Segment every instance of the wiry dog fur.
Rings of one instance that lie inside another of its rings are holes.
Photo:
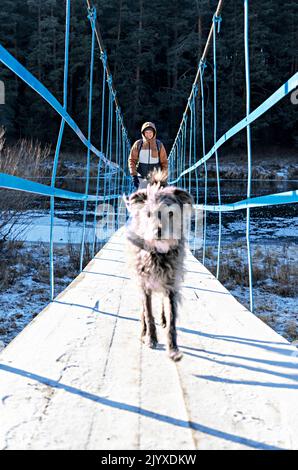
[[[162,292],[162,301],[161,324],[166,328],[167,336],[167,348],[170,358],[177,362],[182,356],[177,345],[176,322],[180,285],[183,278],[183,261],[185,254],[185,241],[182,224],[185,218],[178,215],[188,210],[188,217],[191,210],[192,199],[189,193],[181,189],[171,186],[165,186],[166,176],[159,170],[152,173],[150,183],[147,188],[137,191],[130,195],[127,204],[130,214],[130,220],[127,225],[126,233],[130,250],[130,261],[134,268],[142,295],[142,311],[141,315],[142,339],[148,346],[154,348],[157,343],[156,327],[152,311],[152,292]],[[179,236],[172,230],[165,230],[171,228],[177,217],[180,228]],[[161,210],[174,207],[166,218],[161,217]]]

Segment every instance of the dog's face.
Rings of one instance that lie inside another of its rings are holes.
[[[169,186],[161,188],[159,184],[148,185],[146,189],[140,190],[134,193],[129,197],[128,206],[131,216],[131,221],[130,230],[145,241],[146,245],[160,252],[165,253],[177,246],[184,235],[191,212],[192,199],[189,193],[179,188]]]

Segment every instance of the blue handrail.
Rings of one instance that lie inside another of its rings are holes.
[[[213,71],[214,81],[213,79],[214,87],[214,145],[216,144],[217,138],[217,73],[216,50],[216,23],[218,26],[218,34],[220,31],[220,25],[222,20],[221,16],[214,15],[213,18]],[[219,222],[218,243],[217,266],[216,273],[216,277],[219,278],[220,258],[221,243],[222,225],[222,215],[219,211]],[[216,170],[217,187],[218,199],[218,204],[221,205],[221,201],[220,180],[219,170],[218,153],[216,148],[215,152]]]
[[[282,99],[298,87],[298,72],[296,72],[290,79],[281,86],[266,100],[247,116],[240,121],[231,128],[223,135],[216,142],[205,156],[198,160],[195,164],[181,172],[177,178],[169,181],[169,184],[176,184],[184,176],[194,170],[199,166],[208,161],[215,152],[217,150],[232,137],[243,130],[266,112]],[[173,147],[169,153],[169,158],[172,158],[173,154]]]
[[[128,175],[128,157],[130,149],[130,142],[123,120],[121,110],[117,103],[113,79],[108,69],[106,52],[101,48],[99,56],[103,71],[101,101],[100,151],[91,143],[92,121],[93,73],[96,57],[95,41],[96,25],[96,8],[87,9],[91,27],[91,40],[88,121],[88,133],[86,137],[67,111],[67,97],[70,25],[70,0],[66,0],[65,51],[63,89],[63,106],[49,90],[4,48],[0,44],[0,60],[44,99],[62,117],[56,145],[50,185],[42,184],[12,175],[0,173],[0,187],[29,192],[50,198],[50,298],[54,298],[54,280],[53,243],[55,204],[55,198],[71,199],[83,202],[83,221],[80,260],[80,270],[83,266],[86,232],[87,206],[88,202],[95,202],[93,218],[93,233],[91,253],[94,257],[98,202],[114,201],[115,207],[106,206],[109,222],[110,210],[114,212],[123,193],[131,190],[131,181]],[[216,276],[219,277],[222,228],[222,212],[246,210],[246,237],[249,273],[250,308],[253,312],[253,276],[250,240],[250,208],[283,204],[298,203],[298,191],[292,191],[251,198],[252,169],[251,138],[250,125],[298,86],[298,71],[251,113],[250,106],[249,28],[249,19],[248,0],[244,0],[244,42],[245,64],[246,116],[217,139],[217,85],[216,28],[219,34],[222,17],[217,13],[213,15],[211,31],[213,40],[213,90],[214,96],[213,109],[214,119],[212,148],[206,153],[205,132],[204,76],[206,67],[206,59],[204,54],[199,62],[198,71],[175,139],[169,157],[170,184],[180,183],[192,193],[192,171],[195,175],[195,207],[204,209],[203,254],[203,263],[205,263],[208,212],[218,212],[218,246]],[[222,204],[218,152],[222,145],[244,129],[246,129],[248,163],[247,198],[231,204]],[[83,143],[87,150],[86,159],[86,180],[84,193],[80,193],[56,188],[57,170],[65,123],[71,128]],[[207,161],[215,155],[218,204],[208,204],[208,180]],[[94,195],[89,193],[91,153],[98,158],[97,165],[96,191]],[[202,146],[197,145],[197,104],[199,93],[201,94],[201,134]],[[204,169],[204,204],[199,204],[199,168],[202,164]],[[201,158],[197,158],[198,148],[201,148]],[[109,110],[106,117],[106,104]],[[201,81],[197,86],[198,76]],[[106,97],[106,85],[108,90]],[[197,227],[197,217],[195,221]]]
[[[63,93],[63,108],[66,112],[67,108],[67,92],[68,74],[69,52],[70,19],[70,0],[66,0],[66,16],[65,39],[65,49],[64,70]],[[54,266],[53,249],[54,245],[53,241],[54,221],[54,216],[55,200],[53,195],[50,198],[50,297],[52,301],[54,297]],[[65,120],[66,119],[62,118],[60,126],[58,138],[56,146],[52,173],[51,184],[51,188],[55,188],[56,177],[58,165],[58,161],[59,157],[62,140],[65,124]]]
[[[249,51],[249,25],[248,2],[247,0],[244,0],[244,37],[245,59],[245,69],[246,91],[246,116],[249,116],[250,110],[250,74]],[[251,255],[250,234],[250,207],[247,207],[246,212],[246,239],[247,245],[248,263],[249,281],[250,303],[250,309],[252,312],[254,308],[253,295],[253,290],[252,286],[253,282],[252,261]],[[251,139],[250,124],[248,124],[246,128],[247,134],[247,146],[248,166],[247,189],[247,198],[251,198],[251,179],[252,169],[251,146]]]
[[[298,86],[298,72],[291,77],[268,98],[251,113],[250,106],[250,79],[249,56],[249,19],[248,0],[244,0],[244,42],[245,64],[246,102],[246,116],[217,139],[217,73],[216,50],[216,27],[219,34],[222,18],[217,13],[213,15],[211,31],[213,42],[213,86],[214,94],[213,113],[214,117],[213,144],[212,148],[206,153],[205,144],[205,114],[204,91],[204,71],[206,64],[205,50],[199,64],[198,71],[176,136],[169,157],[170,184],[180,183],[185,189],[187,175],[189,179],[188,187],[190,190],[192,172],[195,171],[196,184],[199,179],[197,169],[204,164],[204,203],[200,204],[197,190],[195,197],[195,208],[204,210],[203,251],[203,265],[205,261],[207,228],[207,212],[218,212],[219,217],[216,277],[219,278],[222,225],[222,212],[246,209],[246,239],[248,259],[250,310],[254,311],[253,290],[253,273],[250,240],[250,209],[254,207],[261,207],[282,204],[298,203],[298,191],[293,191],[252,198],[251,197],[252,166],[250,125]],[[218,158],[218,151],[223,144],[246,128],[247,140],[248,170],[247,187],[247,198],[232,204],[223,204],[221,200],[219,163]],[[194,89],[199,76],[200,82],[201,107],[202,145],[202,157],[198,158],[192,150],[192,141],[193,111],[195,103]],[[208,175],[206,162],[215,154],[218,205],[208,204]],[[191,130],[189,136],[189,146],[187,144],[186,123],[190,114]],[[185,159],[185,149],[189,147],[189,165],[186,168]],[[196,160],[191,164],[193,159]]]
[[[119,106],[115,101],[116,92],[112,86],[112,78],[108,71],[106,53],[101,50],[100,55],[103,71],[101,121],[100,142],[100,151],[91,143],[92,117],[93,73],[95,61],[95,46],[96,12],[95,8],[88,9],[88,16],[91,26],[91,43],[89,93],[88,120],[88,133],[87,138],[67,111],[67,95],[71,4],[71,0],[66,0],[65,52],[64,65],[63,94],[63,105],[61,105],[51,92],[19,62],[0,44],[0,60],[44,99],[48,102],[61,117],[61,122],[56,145],[50,185],[43,184],[12,175],[0,173],[0,187],[28,192],[32,194],[38,194],[50,198],[50,299],[54,298],[54,244],[53,240],[54,226],[55,198],[71,199],[83,202],[83,220],[80,256],[80,270],[83,270],[83,263],[86,233],[87,202],[95,202],[95,208],[93,222],[92,254],[94,255],[95,243],[97,210],[99,201],[117,201],[128,188],[129,178],[127,167],[128,156],[130,149],[130,143]],[[87,148],[86,165],[86,180],[84,193],[74,192],[55,187],[59,157],[65,124],[66,122]],[[96,189],[95,195],[89,193],[90,166],[91,152],[98,158]],[[106,144],[106,153],[104,143],[105,135],[104,131],[105,103],[105,87],[107,81],[109,88],[109,105],[108,130]],[[116,158],[112,161],[113,125],[114,116],[117,123],[117,129]],[[104,190],[102,195],[100,184],[102,170],[104,179]],[[114,191],[111,182],[113,177],[115,182]],[[108,180],[108,191],[106,191],[106,184]]]

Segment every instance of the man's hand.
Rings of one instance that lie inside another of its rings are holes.
[[[137,191],[139,187],[139,179],[137,175],[134,175],[132,176],[133,180],[133,184],[135,191]]]

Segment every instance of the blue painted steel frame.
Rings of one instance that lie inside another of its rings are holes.
[[[244,39],[246,94],[246,116],[224,134],[221,138],[217,140],[217,75],[216,52],[216,24],[218,33],[220,29],[221,17],[213,16],[212,30],[213,38],[213,78],[214,100],[213,106],[214,120],[214,145],[206,155],[205,150],[205,117],[203,76],[206,65],[204,60],[200,60],[198,73],[195,78],[200,77],[202,128],[202,149],[203,157],[191,165],[191,161],[196,158],[196,153],[192,154],[193,124],[194,120],[193,111],[195,103],[194,98],[194,84],[173,145],[169,156],[170,184],[175,184],[181,181],[182,188],[186,186],[186,174],[189,178],[188,188],[191,189],[191,172],[195,170],[197,179],[197,168],[204,164],[205,185],[204,198],[204,204],[198,204],[198,194],[196,194],[196,207],[204,210],[203,255],[203,261],[205,265],[205,255],[207,228],[207,212],[219,212],[219,224],[218,247],[216,277],[219,278],[221,238],[222,227],[221,218],[222,212],[246,209],[246,238],[248,258],[250,311],[254,310],[253,291],[253,277],[250,241],[250,208],[255,207],[294,203],[298,202],[298,191],[293,191],[251,198],[251,181],[252,167],[251,144],[251,134],[250,125],[283,98],[298,86],[298,71],[291,78],[257,108],[250,113],[250,80],[249,57],[249,21],[248,0],[244,0]],[[248,171],[247,188],[247,199],[231,204],[222,204],[221,199],[218,155],[217,151],[225,142],[245,128],[247,136]],[[215,153],[218,205],[207,204],[208,186],[207,162]],[[185,154],[187,147],[186,132],[188,113],[190,113],[189,156],[189,167],[185,169]]]
[[[54,298],[54,274],[53,241],[55,197],[83,201],[84,206],[83,217],[83,224],[80,259],[80,267],[82,271],[85,239],[87,206],[87,202],[95,201],[93,252],[94,254],[97,202],[118,199],[128,187],[128,179],[126,172],[128,155],[130,148],[130,142],[124,124],[120,108],[116,105],[115,112],[117,127],[116,145],[117,149],[116,162],[111,162],[112,148],[113,104],[116,93],[112,87],[112,76],[108,76],[108,81],[110,92],[110,109],[108,127],[107,153],[108,159],[103,151],[104,129],[105,83],[107,79],[107,56],[105,52],[100,54],[103,66],[102,120],[101,127],[101,150],[96,149],[91,142],[92,97],[95,39],[95,30],[96,12],[95,8],[88,10],[88,17],[91,23],[92,35],[89,92],[88,135],[87,139],[67,111],[67,92],[70,30],[70,0],[66,0],[65,54],[63,89],[63,107],[58,101],[42,83],[38,80],[0,44],[0,61],[9,68],[51,105],[61,117],[61,122],[55,152],[50,186],[35,182],[11,175],[0,173],[0,187],[18,190],[50,197],[50,299]],[[87,148],[86,181],[84,194],[56,188],[55,186],[59,156],[65,124],[69,125]],[[98,157],[98,167],[96,191],[96,195],[89,195],[90,151]],[[106,165],[105,178],[109,180],[109,194],[99,195],[99,185],[101,165]],[[111,178],[114,174],[119,186],[115,185],[115,191],[118,187],[118,193],[111,194]],[[120,150],[124,165],[120,165]],[[121,132],[122,138],[118,144],[119,134]],[[123,189],[120,194],[120,181]]]

